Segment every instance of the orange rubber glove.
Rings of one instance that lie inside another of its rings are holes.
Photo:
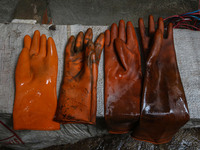
[[[142,78],[141,67],[141,61],[138,43],[136,34],[133,26],[131,22],[127,22],[126,32],[125,29],[125,23],[122,19],[119,24],[119,30],[116,24],[111,25],[111,31],[106,30],[105,35],[105,103],[104,101],[105,109],[105,118],[107,126],[109,132],[115,134],[119,134],[126,133],[132,130],[134,126],[139,119],[140,113],[140,107],[141,85]]]
[[[167,34],[167,38],[163,38],[164,30],[164,25],[162,17],[158,20],[158,28],[155,33],[154,21],[153,16],[150,16],[149,21],[149,34],[147,37],[145,34],[145,30],[144,23],[142,19],[139,20],[140,33],[142,38],[142,45],[146,60],[146,70],[144,80],[142,97],[141,110],[140,120],[138,126],[134,130],[132,136],[136,139],[149,142],[156,144],[160,144],[169,142],[173,136],[189,119],[189,115],[188,108],[181,80],[178,69],[173,39],[173,29],[172,24],[169,24]]]
[[[48,42],[46,44],[46,36],[44,35],[40,36],[40,31],[35,31],[32,41],[29,35],[24,36],[24,47],[19,57],[18,62],[16,68],[15,77],[15,81],[16,89],[14,106],[13,110],[13,114],[14,130],[56,130],[60,129],[60,124],[53,121],[57,106],[57,99],[56,88],[58,65],[58,58],[55,44],[52,38],[48,38]]]
[[[75,37],[73,36],[70,37],[67,44],[65,54],[65,64],[63,80],[61,88],[59,102],[56,115],[56,121],[63,123],[79,123],[96,124],[96,118],[97,96],[97,86],[98,70],[98,66],[101,54],[104,44],[104,34],[100,34],[95,43],[92,42],[93,34],[92,30],[90,27],[86,32],[84,37],[83,32],[79,32],[75,42]]]

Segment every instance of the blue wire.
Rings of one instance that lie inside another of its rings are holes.
[[[199,17],[192,15],[188,15],[198,20],[200,20],[200,17]]]
[[[200,11],[200,9],[197,10],[192,12],[187,13],[180,15],[182,16],[190,14],[195,13]]]

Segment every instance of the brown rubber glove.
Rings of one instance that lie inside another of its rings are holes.
[[[57,99],[56,88],[58,65],[58,58],[55,44],[52,38],[48,38],[48,42],[46,44],[46,36],[44,35],[40,36],[40,31],[35,31],[32,41],[29,35],[24,36],[24,47],[19,57],[15,73],[15,81],[16,89],[14,106],[13,111],[13,121],[15,130],[56,130],[60,129],[60,124],[53,121],[57,106]]]
[[[104,102],[105,108],[105,113],[104,111],[107,127],[110,133],[117,134],[127,133],[133,128],[135,124],[138,120],[140,115],[140,107],[141,85],[142,76],[141,69],[141,61],[138,43],[135,31],[133,26],[131,22],[127,22],[126,32],[125,29],[125,23],[122,19],[119,23],[119,30],[116,24],[112,24],[111,31],[106,30],[105,35],[105,104]]]
[[[146,68],[144,80],[142,97],[141,112],[140,121],[138,126],[134,130],[132,136],[136,139],[149,142],[156,144],[160,144],[169,142],[173,136],[179,129],[182,126],[189,120],[189,115],[188,108],[185,96],[184,91],[178,69],[175,52],[173,38],[173,33],[172,24],[169,24],[167,32],[167,38],[163,38],[164,26],[163,19],[159,18],[157,31],[155,33],[154,21],[152,16],[150,16],[149,21],[149,36],[145,35],[145,29],[143,20],[141,18],[139,21],[140,32],[142,39],[143,50],[146,57]]]
[[[61,89],[60,94],[59,102],[56,115],[56,121],[63,123],[80,123],[95,124],[96,122],[97,95],[97,86],[98,70],[98,66],[101,54],[104,44],[104,33],[100,34],[95,43],[92,42],[93,34],[92,30],[90,27],[86,32],[84,38],[83,32],[79,32],[75,43],[75,39],[74,35],[69,38],[65,53],[65,64],[63,80]]]

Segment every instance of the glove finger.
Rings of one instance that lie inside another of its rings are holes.
[[[143,19],[141,17],[139,20],[139,25],[140,35],[142,39],[142,44],[144,45],[146,41],[147,36],[146,36],[145,32],[145,28]]]
[[[168,37],[166,38],[170,39],[173,39],[173,24],[171,23],[169,23],[167,30]]]
[[[157,59],[158,55],[159,55],[162,43],[163,37],[163,32],[159,29],[157,29],[154,37],[154,41],[148,57],[147,60],[147,66],[152,66],[150,65],[154,64]]]
[[[37,55],[39,51],[40,43],[40,33],[37,29],[34,33],[32,42],[30,50],[30,55],[32,56],[33,55]]]
[[[90,41],[91,40],[92,42],[93,36],[93,32],[91,28],[88,28],[85,34],[84,41],[84,45],[86,46],[89,40]]]
[[[133,49],[133,46],[134,48],[137,43],[138,43],[137,38],[134,27],[133,26],[131,22],[129,20],[127,23],[127,45],[132,48],[129,49]]]
[[[39,54],[40,56],[45,57],[46,55],[46,50],[47,52],[46,45],[46,35],[43,34],[41,37],[40,51]]]
[[[139,53],[139,48],[137,38],[134,27],[133,26],[131,22],[129,20],[127,23],[127,46],[129,50],[133,53]]]
[[[91,63],[90,58],[91,54],[95,52],[94,51],[95,47],[93,42],[92,41],[88,41],[85,52],[85,62],[84,60],[85,64],[85,67],[88,68],[89,67],[90,68],[91,67]]]
[[[75,51],[74,53],[75,41],[75,37],[73,36],[71,36],[68,41],[65,51],[65,58],[66,56],[65,60],[66,59],[74,55]]]
[[[92,87],[91,91],[92,95],[92,99],[91,103],[92,101],[91,108],[91,120],[92,122],[96,122],[96,118],[97,102],[97,88],[98,72],[98,64],[96,62],[96,54],[94,53],[92,53],[90,57],[92,59],[90,60],[92,63],[92,80],[91,84],[92,82]]]
[[[114,47],[114,41],[118,36],[118,29],[117,24],[113,23],[111,27],[111,41],[110,45],[113,45]]]
[[[155,28],[154,19],[152,15],[150,15],[149,18],[149,36],[152,37],[153,36],[155,32]]]
[[[30,50],[31,42],[31,37],[28,35],[27,34],[24,38],[24,48],[28,48],[26,49]]]
[[[113,41],[111,44],[110,38],[111,40],[111,35],[110,30],[106,30],[105,35],[105,47],[104,51],[105,65],[108,66],[108,65],[112,65],[111,62],[117,62],[117,57],[114,49],[114,45]]]
[[[56,47],[54,42],[53,38],[49,37],[48,40],[48,44],[47,57],[53,64],[57,63],[58,59]]]
[[[119,37],[122,41],[126,42],[126,35],[125,28],[125,24],[124,20],[120,20],[119,25]]]
[[[110,44],[110,38],[111,34],[110,36],[110,30],[106,30],[105,33],[105,45],[107,48]]]
[[[131,22],[129,20],[127,23],[127,45],[131,45],[134,43],[132,42],[134,37],[133,36],[133,32],[134,28]]]
[[[84,38],[83,32],[79,32],[78,36],[77,34],[75,49],[75,52],[78,53],[83,50],[83,36]]]
[[[101,33],[95,42],[94,46],[95,44],[95,49],[94,47],[95,50],[96,58],[96,62],[98,65],[101,57],[102,50],[104,46],[104,39],[105,41],[104,37],[104,33]]]
[[[160,17],[158,20],[158,29],[160,29],[163,34],[164,32],[164,25],[163,18]]]
[[[15,76],[16,80],[16,84],[18,82],[18,78],[20,81],[20,79],[24,80],[22,79],[27,79],[31,77],[30,74],[31,76],[30,67],[30,54],[29,49],[25,47],[26,48],[23,48],[18,59],[17,65],[16,68]]]

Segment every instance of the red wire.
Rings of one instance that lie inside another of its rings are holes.
[[[168,20],[166,19],[177,17],[181,17],[178,15],[175,15],[168,17],[162,20]]]
[[[186,13],[179,15],[175,15],[168,17],[164,19],[165,23],[165,26],[170,22],[174,23],[173,24],[173,28],[184,28],[192,30],[199,30],[200,32],[200,24],[198,18],[200,18],[200,9],[199,11],[194,13],[188,12],[188,14]],[[200,8],[200,0],[199,1],[199,10]],[[197,18],[194,17],[196,16]]]
[[[195,29],[200,30],[200,28],[198,28],[192,25],[186,24],[180,24],[180,26],[182,26],[191,27]]]
[[[192,30],[188,27],[183,26],[179,26],[175,28],[180,28],[180,27]]]

